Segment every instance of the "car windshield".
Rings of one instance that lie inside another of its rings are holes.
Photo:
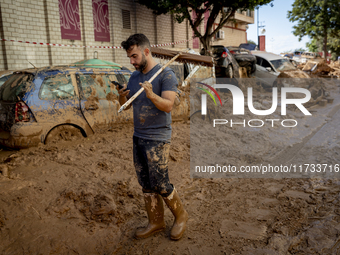
[[[282,71],[295,70],[296,68],[289,60],[285,59],[278,59],[276,60],[272,60],[270,61],[277,71]]]
[[[0,86],[2,86],[11,76],[11,74],[7,75],[6,75],[0,78]]]
[[[32,84],[33,76],[32,74],[23,73],[21,74],[14,74],[1,86],[0,91],[0,100],[9,101],[17,101],[19,97],[21,99],[28,90]]]
[[[249,54],[249,51],[245,49],[241,48],[229,48],[227,49],[231,52],[229,53],[236,54]]]
[[[219,56],[221,56],[224,51],[225,53],[225,48],[222,46],[216,46],[218,47],[213,47],[212,50],[213,54]]]

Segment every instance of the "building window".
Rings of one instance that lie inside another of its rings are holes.
[[[241,9],[237,9],[237,13],[242,14],[242,13]]]
[[[131,29],[130,13],[130,11],[126,10],[122,10],[122,17],[123,25],[123,29]]]
[[[253,17],[253,12],[252,11],[248,9],[247,12],[247,14],[246,15],[250,17]]]

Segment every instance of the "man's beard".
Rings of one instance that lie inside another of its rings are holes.
[[[135,65],[136,70],[140,71],[141,72],[145,69],[147,65],[147,61],[145,57],[144,52],[142,55],[142,59],[140,63],[140,65],[139,63],[137,68]]]

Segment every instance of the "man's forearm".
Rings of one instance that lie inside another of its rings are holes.
[[[160,110],[168,113],[171,112],[173,105],[173,101],[169,99],[165,98],[163,98],[155,94],[152,94],[154,95],[150,98],[149,98],[156,107]]]
[[[159,96],[153,92],[152,84],[150,82],[146,81],[144,83],[140,83],[140,85],[144,88],[146,95],[159,110],[169,113],[171,112],[176,96],[176,92],[174,91],[162,91],[161,96]]]

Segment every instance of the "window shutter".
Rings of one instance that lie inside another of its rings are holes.
[[[122,17],[123,25],[123,29],[131,29],[130,13],[130,11],[126,10],[122,10]]]

